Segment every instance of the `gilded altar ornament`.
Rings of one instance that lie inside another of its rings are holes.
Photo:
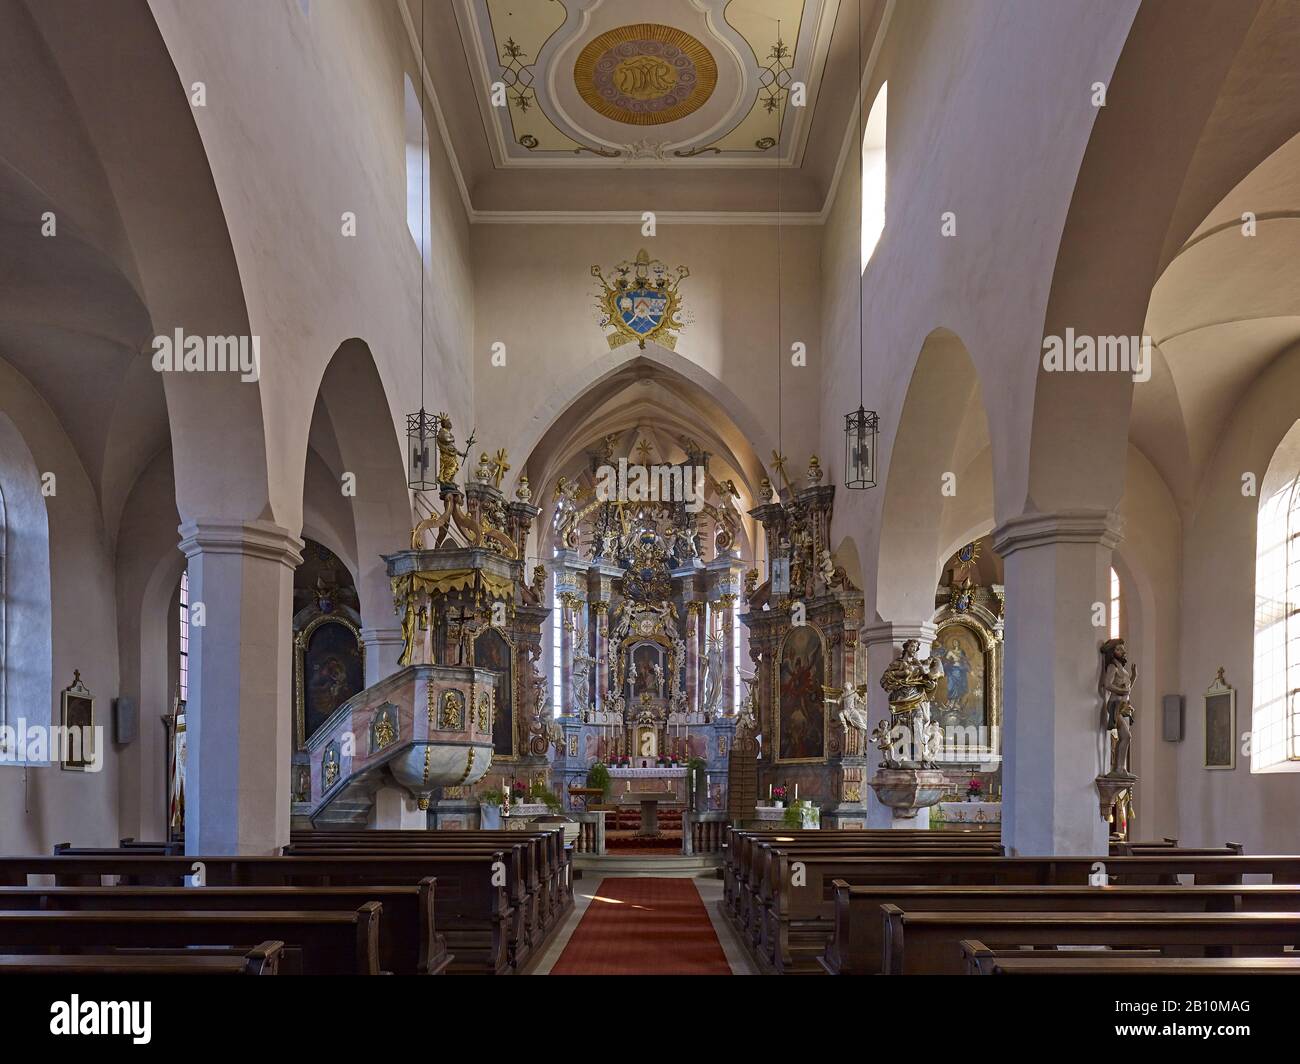
[[[439,720],[439,728],[443,730],[461,730],[463,717],[464,703],[462,695],[457,691],[445,691],[442,696]]]
[[[489,690],[480,693],[478,701],[478,716],[477,721],[478,731],[486,733],[491,731],[493,712],[493,692]]]
[[[1124,638],[1112,638],[1101,644],[1102,667],[1099,690],[1103,703],[1102,729],[1109,741],[1110,767],[1106,775],[1113,779],[1137,779],[1130,769],[1131,744],[1135,712],[1130,698],[1137,674],[1136,664],[1128,661],[1126,644]]]
[[[819,486],[823,478],[823,471],[821,467],[819,457],[814,453],[810,458],[806,474],[806,479],[808,487],[814,487]]]
[[[761,478],[758,491],[760,501],[765,504],[771,502],[774,492],[771,480],[765,476]]]
[[[517,501],[527,504],[531,502],[532,494],[528,476],[522,473],[518,480],[515,495]]]
[[[322,791],[327,792],[337,782],[340,772],[338,752],[332,744],[326,748],[322,765]]]
[[[647,340],[674,351],[678,333],[686,323],[681,316],[683,310],[679,286],[690,274],[688,267],[679,266],[674,276],[662,261],[651,259],[643,248],[632,262],[621,262],[614,268],[612,280],[606,279],[598,265],[591,266],[591,274],[601,283],[596,305],[601,314],[600,327],[611,330],[606,337],[611,350],[633,342],[644,350]]]
[[[397,738],[396,729],[393,722],[391,710],[387,707],[382,707],[376,711],[371,733],[372,739],[372,752],[377,752],[392,744]]]

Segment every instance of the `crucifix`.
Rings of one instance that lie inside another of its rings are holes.
[[[493,455],[489,463],[494,486],[499,489],[506,472],[510,470],[507,451],[502,447]]]
[[[450,636],[455,640],[457,648],[457,665],[472,664],[473,653],[472,648],[473,629],[469,625],[477,618],[473,612],[467,613],[463,605],[458,604],[456,608],[459,612],[455,615],[448,615],[448,621],[455,626],[454,631]]]

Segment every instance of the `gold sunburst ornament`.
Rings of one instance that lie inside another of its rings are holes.
[[[650,260],[649,253],[642,248],[634,261],[618,263],[611,279],[606,279],[599,266],[593,265],[590,272],[600,283],[597,308],[601,314],[600,326],[613,331],[606,335],[611,350],[635,341],[644,350],[647,340],[674,351],[678,332],[688,322],[683,319],[679,284],[691,274],[685,266],[679,266],[674,274],[661,260]]]
[[[675,27],[645,23],[619,27],[596,36],[582,49],[574,68],[575,85],[582,99],[596,112],[611,120],[630,125],[661,125],[691,115],[708,101],[717,85],[718,71],[715,59],[698,39]]]

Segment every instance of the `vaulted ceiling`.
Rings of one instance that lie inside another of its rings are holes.
[[[425,63],[472,207],[481,211],[595,211],[610,210],[773,211],[814,211],[822,209],[852,118],[853,86],[858,77],[858,7],[838,0],[551,0],[422,0],[410,0],[410,28],[418,51],[422,17]],[[862,0],[862,31],[866,55],[884,6],[883,0]]]

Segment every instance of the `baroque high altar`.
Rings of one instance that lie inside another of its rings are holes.
[[[598,761],[609,766],[611,785],[607,801],[618,804],[636,793],[664,793],[667,801],[688,805],[698,813],[728,809],[728,765],[737,726],[736,671],[738,604],[745,564],[736,546],[741,526],[734,485],[709,473],[710,456],[688,437],[678,440],[686,456],[682,462],[649,465],[647,452],[636,466],[614,460],[615,433],[589,453],[594,489],[562,479],[556,491],[551,568],[561,627],[556,669],[563,738],[552,768],[563,795],[584,785],[589,768]]]

